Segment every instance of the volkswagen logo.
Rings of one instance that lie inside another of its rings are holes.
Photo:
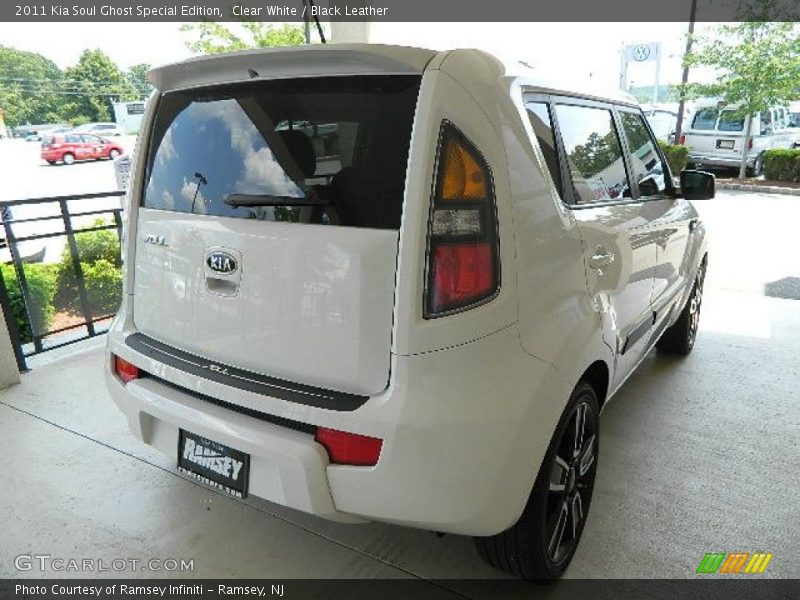
[[[645,61],[649,58],[650,54],[650,49],[649,45],[644,44],[640,44],[635,46],[632,51],[632,55],[635,61]]]
[[[234,256],[224,251],[214,251],[209,254],[206,259],[206,263],[211,270],[217,273],[224,274],[233,274],[238,268],[237,262]]]

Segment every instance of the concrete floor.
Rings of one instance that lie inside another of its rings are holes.
[[[800,448],[798,341],[800,337],[800,302],[761,296],[763,284],[779,277],[800,275],[796,254],[779,252],[792,239],[790,224],[800,222],[800,199],[728,194],[700,206],[705,221],[719,233],[713,238],[709,276],[698,343],[692,356],[683,360],[651,354],[603,413],[596,489],[583,541],[567,574],[569,578],[690,578],[706,551],[763,551],[775,553],[764,577],[800,578],[800,541],[797,460]],[[191,577],[370,578],[492,578],[500,575],[482,563],[469,539],[376,524],[339,526],[256,499],[235,501],[177,475],[172,458],[164,457],[133,439],[122,416],[111,403],[101,381],[102,340],[92,340],[68,352],[41,356],[19,386],[0,393],[0,524],[0,577],[42,577],[45,573],[15,571],[13,557],[25,553],[44,553],[59,557],[195,559]],[[158,577],[164,572],[127,572],[106,575]],[[755,229],[761,239],[743,238]],[[776,212],[786,217],[770,223]]]

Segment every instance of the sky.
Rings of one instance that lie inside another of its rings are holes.
[[[680,62],[685,44],[686,23],[371,23],[369,31],[369,42],[429,47],[435,49],[466,47],[483,49],[504,58],[523,60],[546,75],[570,73],[579,81],[590,77],[597,86],[616,88],[619,82],[620,52],[624,44],[658,42],[662,43],[661,83],[678,83],[681,76]],[[141,63],[155,65],[182,60],[192,55],[185,45],[190,35],[179,31],[180,23],[149,23],[0,23],[0,44],[43,54],[62,68],[75,64],[84,48],[100,48],[122,68]],[[654,78],[654,62],[630,65],[628,81],[636,85],[652,85]],[[709,26],[701,24],[697,27],[700,33]]]

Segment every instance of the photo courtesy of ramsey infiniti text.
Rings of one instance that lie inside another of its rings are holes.
[[[250,51],[198,58],[150,71],[154,87],[132,166],[124,244],[124,302],[108,335],[106,377],[111,394],[138,438],[174,458],[180,472],[237,498],[252,495],[327,519],[350,523],[377,521],[474,537],[479,553],[496,568],[530,580],[561,576],[575,552],[589,512],[600,447],[599,412],[651,349],[688,355],[696,340],[707,261],[707,232],[690,201],[714,197],[714,176],[686,169],[677,185],[641,110],[628,94],[565,88],[518,64],[504,63],[478,50],[435,51],[405,47],[344,44]]]

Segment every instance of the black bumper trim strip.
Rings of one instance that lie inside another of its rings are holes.
[[[217,363],[161,343],[141,333],[135,333],[128,336],[125,341],[129,347],[152,359],[196,376],[242,390],[304,405],[338,411],[351,411],[360,407],[368,400],[368,396],[339,392],[292,382],[247,371],[231,366]]]

